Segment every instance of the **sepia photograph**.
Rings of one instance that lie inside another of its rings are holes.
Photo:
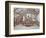
[[[20,30],[24,29],[22,30],[34,29],[39,29],[40,25],[40,21],[38,20],[40,20],[39,16],[40,17],[39,13],[40,15],[40,9],[36,8],[37,9],[33,8],[14,8],[14,29],[16,30]]]

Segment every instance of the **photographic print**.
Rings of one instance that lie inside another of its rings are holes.
[[[18,30],[22,30],[23,28],[23,30],[34,29],[39,29],[40,24],[39,26],[40,22],[39,20],[40,20],[39,16],[40,18],[39,12],[40,14],[40,9],[35,8],[37,9],[33,8],[14,8],[14,29]]]
[[[44,18],[45,12],[45,7],[44,3],[37,3],[31,2],[33,3],[29,2],[24,2],[10,1],[6,1],[5,4],[5,36],[8,37],[17,36],[21,36],[34,35],[41,35],[45,34],[45,16]]]

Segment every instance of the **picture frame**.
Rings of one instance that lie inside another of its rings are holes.
[[[5,35],[6,37],[14,37],[14,36],[29,36],[29,35],[32,36],[32,35],[44,35],[45,34],[45,3],[37,3],[37,2],[19,2],[19,1],[5,1]],[[26,19],[26,21],[25,20],[24,21],[22,21],[23,20],[23,18]],[[32,19],[34,20],[32,21]],[[36,19],[37,21],[35,21]],[[34,19],[34,18],[36,18]],[[35,17],[34,17],[35,16]],[[18,20],[17,20],[18,19]]]

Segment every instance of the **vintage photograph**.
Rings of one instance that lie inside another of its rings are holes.
[[[40,15],[39,12],[40,14],[40,9],[36,8],[14,8],[14,29],[17,30],[23,30],[21,29],[25,30],[34,29],[39,29],[40,25],[40,17],[39,19]]]

